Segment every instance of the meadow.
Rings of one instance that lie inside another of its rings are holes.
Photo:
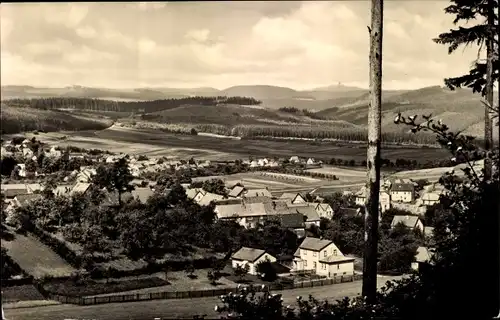
[[[101,130],[110,126],[113,121],[102,117],[92,117],[79,115],[61,111],[37,109],[26,107],[16,107],[8,106],[2,103],[0,119],[1,134],[12,134],[30,131],[45,131],[49,132],[63,130]]]

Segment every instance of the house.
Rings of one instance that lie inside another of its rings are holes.
[[[200,200],[201,200],[204,194],[204,190],[200,188],[187,188],[186,190],[186,194],[187,198],[192,200],[196,202]]]
[[[289,229],[295,232],[299,238],[301,238],[305,236],[305,227],[306,227],[303,214],[298,213],[291,213],[293,214],[289,214],[279,215],[278,218],[283,228]]]
[[[266,252],[265,250],[246,247],[242,247],[242,248],[232,255],[231,260],[232,258],[232,267],[235,268],[239,266],[243,267],[246,266],[248,267],[248,273],[253,275],[257,275],[257,265],[262,262],[267,261],[272,262],[276,262],[277,260],[276,258]]]
[[[263,159],[259,159],[258,162],[258,166],[263,167],[268,165],[269,161],[268,159],[264,158]]]
[[[312,165],[316,164],[315,160],[313,158],[309,158],[306,162],[307,165]]]
[[[280,198],[282,200],[288,200],[293,204],[302,204],[307,203],[307,200],[299,193],[283,193]]]
[[[272,194],[266,189],[249,189],[251,190],[247,190],[247,191],[244,195],[244,197],[248,198],[253,197],[263,196],[264,197],[272,198]]]
[[[390,209],[391,207],[391,194],[385,191],[381,191],[379,194],[379,204],[381,213],[382,213]]]
[[[294,206],[290,207],[291,211],[290,212],[302,214],[305,218],[306,219],[305,223],[307,228],[309,228],[313,225],[320,226],[320,222],[321,220],[317,212],[314,207],[307,205],[305,206]]]
[[[69,194],[72,196],[73,195],[78,193],[80,194],[84,194],[90,189],[91,185],[91,183],[86,183],[78,182],[71,190]]]
[[[21,177],[25,177],[27,176],[27,172],[26,167],[24,163],[19,163],[21,164],[17,164],[18,174]]]
[[[31,184],[26,184],[26,189],[29,194],[43,191],[44,187],[39,183],[33,183]]]
[[[391,223],[391,228],[393,228],[397,225],[401,223],[406,227],[415,230],[417,229],[424,233],[424,226],[422,222],[418,216],[406,215],[395,215]]]
[[[267,217],[267,213],[265,205],[262,203],[253,203],[249,204],[241,203],[243,204],[238,204],[216,205],[214,211],[218,219],[230,220],[234,220],[241,225],[246,228],[255,228],[259,224],[264,222]]]
[[[228,197],[232,198],[236,198],[241,197],[243,193],[245,190],[245,188],[241,186],[235,185],[231,190],[228,195]]]
[[[250,167],[252,168],[259,167],[259,165],[258,161],[254,160],[250,162]]]
[[[343,216],[361,216],[363,213],[361,208],[347,208],[341,207],[338,213]]]
[[[391,198],[392,201],[408,203],[414,201],[414,199],[415,187],[413,183],[409,183],[405,181],[403,182],[397,181],[391,184],[390,192]]]
[[[71,185],[59,185],[52,191],[55,196],[68,196],[71,194],[74,187]]]
[[[323,275],[330,278],[338,276],[350,276],[354,275],[354,258],[345,257],[335,244],[332,241],[310,237],[306,237],[300,245],[294,255],[294,260],[293,271],[310,271],[318,275]]]
[[[97,172],[95,168],[83,168],[77,175],[76,180],[77,182],[88,183],[92,181],[92,177],[97,174]]]
[[[438,193],[434,192],[426,192],[428,193],[424,193],[421,198],[422,202],[422,204],[427,206],[431,206],[435,204],[439,203],[440,199],[440,195]]]
[[[299,163],[300,161],[299,157],[297,156],[292,156],[291,158],[290,156],[289,162],[292,163]]]
[[[30,193],[27,188],[28,187],[24,184],[1,184],[1,191],[5,198],[8,199],[14,199],[17,195],[26,194]]]
[[[423,265],[430,264],[433,254],[433,252],[426,247],[417,247],[417,252],[415,256],[415,261],[411,263],[411,268],[416,271],[418,271],[422,266]]]
[[[135,188],[135,189],[131,191],[133,197],[142,203],[146,203],[149,199],[149,198],[153,196],[154,192],[151,188],[147,187],[141,187],[139,188]]]
[[[210,203],[220,200],[224,199],[224,196],[213,193],[205,192],[203,196],[197,203],[201,206],[206,206],[210,205]]]
[[[322,218],[331,219],[333,216],[333,209],[329,204],[325,203],[311,203],[310,205],[314,207],[320,218]]]

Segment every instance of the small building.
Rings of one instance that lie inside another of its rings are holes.
[[[291,158],[290,156],[289,162],[292,163],[300,163],[300,160],[298,156],[292,156]]]
[[[423,205],[427,206],[431,206],[435,204],[439,203],[440,199],[440,195],[438,193],[434,192],[426,192],[428,193],[424,193],[421,198],[422,202]]]
[[[154,194],[154,191],[149,187],[141,187],[139,188],[135,188],[135,189],[131,191],[133,197],[143,204],[147,202]]]
[[[316,164],[315,160],[313,158],[309,158],[306,162],[307,165],[312,165]]]
[[[331,219],[333,216],[333,208],[327,203],[311,203],[310,205],[314,207],[320,218]]]
[[[391,223],[391,228],[393,228],[397,225],[399,224],[403,224],[406,228],[409,228],[413,230],[419,230],[424,233],[424,226],[422,222],[418,216],[408,215],[395,215]]]
[[[289,229],[295,232],[299,238],[301,238],[305,236],[305,229],[306,225],[304,220],[305,220],[303,215],[299,213],[291,213],[293,214],[289,214],[279,215],[278,218],[280,222],[282,227],[285,228]]]
[[[246,247],[242,247],[242,248],[232,255],[231,260],[232,258],[232,267],[235,268],[239,266],[243,267],[248,266],[248,273],[253,275],[257,275],[257,265],[262,262],[267,261],[272,262],[276,262],[277,260],[276,258],[266,252],[265,250]]]
[[[198,201],[196,202],[201,206],[206,206],[210,205],[210,203],[218,201],[224,199],[224,196],[213,193],[205,192],[202,198]]]
[[[307,206],[294,206],[289,208],[291,209],[290,213],[297,213],[302,214],[305,218],[305,220],[306,228],[310,228],[312,225],[316,225],[318,228],[320,225],[321,219],[316,210],[313,206],[305,205]]]
[[[397,202],[402,202],[406,203],[413,202],[414,200],[415,186],[411,183],[393,183],[390,190],[391,200]]]
[[[280,196],[280,200],[286,200],[290,201],[291,204],[302,204],[307,203],[306,199],[299,193],[284,193]]]
[[[13,199],[18,195],[26,194],[30,193],[27,188],[28,187],[24,184],[2,184],[1,187],[1,191],[5,198],[8,199]]]
[[[245,188],[241,186],[237,185],[231,189],[231,190],[228,195],[228,197],[232,198],[236,198],[241,197],[245,190]]]
[[[379,195],[379,204],[381,213],[382,213],[390,209],[391,207],[391,194],[385,191],[381,191]]]
[[[90,189],[91,185],[91,183],[86,183],[78,182],[71,190],[69,194],[72,196],[72,195],[79,194],[84,194]]]
[[[432,255],[433,257],[433,252],[426,247],[421,246],[417,248],[417,251],[415,257],[415,261],[411,263],[411,269],[418,271],[421,267],[422,265],[426,265],[431,263]]]
[[[331,278],[339,276],[350,276],[354,275],[354,258],[345,257],[335,244],[329,240],[321,239],[310,237],[306,237],[297,250],[294,255],[293,271],[299,272],[302,271],[309,271],[315,274],[327,276],[327,277]]]

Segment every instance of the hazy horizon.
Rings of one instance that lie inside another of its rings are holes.
[[[126,89],[150,87],[189,88],[208,87],[222,89],[236,85],[271,85],[303,90],[338,84],[363,88],[368,88],[368,26],[370,22],[370,1],[309,2],[234,2],[83,3],[13,3],[1,5],[1,85],[23,85],[39,87],[66,87],[75,85],[119,89]],[[449,1],[387,1],[385,5],[383,83],[384,89],[414,89],[436,85],[443,86],[443,78],[464,74],[477,56],[476,48],[468,48],[449,55],[445,46],[433,43],[432,39],[453,27],[453,16],[443,13]]]

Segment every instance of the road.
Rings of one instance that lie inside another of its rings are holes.
[[[166,300],[158,300],[124,303],[105,304],[90,306],[62,305],[29,308],[9,309],[4,310],[7,320],[63,320],[67,319],[124,320],[142,320],[158,318],[168,318],[168,319],[192,317],[197,314],[199,315],[206,314],[208,318],[214,318],[218,315],[214,310],[215,304],[220,304],[220,300],[216,297],[211,297],[207,298]],[[294,305],[296,302],[296,297],[300,295],[306,298],[310,294],[319,299],[327,299],[331,301],[347,296],[355,296],[359,294],[361,290],[361,281],[326,286],[282,291],[276,291],[283,294],[284,305]],[[387,277],[379,276],[378,286],[382,287],[388,280],[401,278],[399,277]]]

